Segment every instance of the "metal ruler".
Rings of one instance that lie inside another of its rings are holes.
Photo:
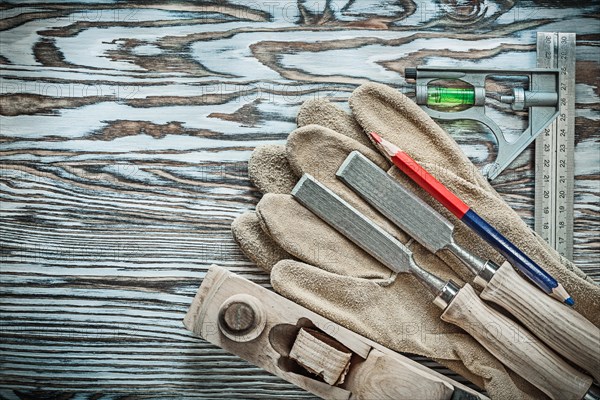
[[[535,231],[564,257],[572,260],[573,250],[573,220],[574,212],[573,205],[575,105],[575,33],[555,33],[537,32],[537,67],[557,68],[559,72],[558,78],[559,100],[559,112],[556,120],[542,132],[536,141],[535,160]]]

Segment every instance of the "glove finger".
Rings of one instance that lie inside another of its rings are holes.
[[[297,202],[290,195],[276,194],[266,194],[257,205],[257,215],[263,230],[283,249],[294,257],[305,262],[319,267],[332,273],[376,280],[381,284],[389,284],[395,277],[394,273],[376,260]]]
[[[258,146],[253,152],[248,162],[248,172],[251,182],[263,193],[290,193],[298,178],[293,172],[288,162],[286,154],[285,146],[281,145]]]
[[[304,102],[299,111],[297,117],[297,121],[298,127],[314,124],[322,126],[337,132],[355,140],[360,143],[375,150],[375,148],[365,134],[362,128],[351,115],[336,106],[326,99],[316,99]]]
[[[284,250],[267,234],[263,230],[260,224],[257,214],[254,212],[248,212],[239,216],[233,221],[231,226],[234,239],[238,244],[244,254],[260,268],[269,273],[274,265],[280,260],[294,258]]]
[[[263,193],[289,193],[300,176],[295,176],[289,165],[286,157],[285,146],[281,145],[258,146],[252,154],[248,163],[248,171],[251,182]],[[297,118],[299,126],[316,123],[338,131],[345,135],[358,141],[374,150],[369,140],[352,116],[335,106],[327,100],[309,100],[302,105]]]
[[[355,332],[398,352],[406,352],[432,358],[466,377],[476,384],[486,388],[492,397],[510,398],[516,393],[522,393],[524,399],[529,397],[524,393],[541,393],[521,379],[513,381],[504,366],[472,338],[456,327],[440,320],[441,311],[431,303],[431,296],[425,294],[420,284],[411,275],[401,275],[391,286],[383,287],[369,280],[334,274],[304,263],[291,260],[282,260],[273,267],[271,278],[272,287],[281,295]]]
[[[485,178],[462,151],[456,142],[423,111],[419,106],[397,90],[382,84],[368,83],[362,85],[353,92],[349,101],[352,112],[356,120],[366,132],[374,131],[397,145],[409,154],[417,161],[421,163],[425,162],[442,171],[447,170],[487,190],[494,191]]]

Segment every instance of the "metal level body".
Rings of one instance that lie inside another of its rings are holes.
[[[448,67],[418,66],[413,73],[415,77],[416,89],[416,101],[429,116],[441,120],[475,120],[487,126],[493,133],[497,141],[498,152],[494,162],[486,165],[482,169],[482,173],[490,180],[496,178],[558,115],[558,91],[560,74],[558,68],[498,69],[467,67],[460,68]],[[501,129],[485,112],[485,102],[486,98],[485,83],[488,76],[508,76],[523,75],[529,77],[530,91],[518,90],[513,91],[513,96],[502,96],[502,102],[510,102],[515,110],[529,108],[529,125],[516,140],[509,140],[504,134]],[[460,80],[472,86],[474,90],[474,104],[465,110],[459,111],[442,111],[430,108],[428,104],[428,88],[431,83],[438,80]]]

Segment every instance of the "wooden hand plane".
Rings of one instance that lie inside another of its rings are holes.
[[[488,399],[485,396],[404,356],[355,333],[281,296],[213,264],[209,270],[184,320],[184,325],[190,330],[210,342],[324,399],[388,399],[392,400],[411,399],[445,400]]]

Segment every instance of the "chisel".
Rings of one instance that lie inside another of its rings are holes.
[[[590,373],[596,380],[600,382],[600,329],[574,310],[559,303],[544,295],[536,288],[516,273],[510,264],[505,261],[500,267],[490,260],[484,260],[471,253],[456,243],[453,236],[454,225],[412,192],[408,190],[362,154],[354,150],[347,158],[337,172],[337,176],[362,198],[404,231],[434,254],[446,249],[458,258],[475,276],[474,283],[482,288],[481,298],[496,303],[508,311],[552,349]]]
[[[380,148],[398,168],[451,212],[471,229],[498,251],[509,261],[547,294],[570,306],[574,306],[574,301],[561,284],[531,259],[513,243],[500,233],[484,219],[441,183],[424,168],[406,153],[392,143],[382,138],[376,132],[371,132],[370,135]]]
[[[390,269],[398,273],[410,273],[416,276],[423,285],[436,296],[434,303],[444,310],[441,316],[442,320],[456,325],[462,328],[505,365],[537,387],[554,400],[581,399],[587,395],[592,383],[592,378],[578,371],[561,358],[528,331],[520,328],[518,324],[485,304],[476,294],[473,288],[467,283],[461,288],[451,280],[446,282],[421,268],[416,264],[411,251],[386,231],[358,211],[337,195],[309,175],[304,174],[292,191],[292,195],[297,201]]]

